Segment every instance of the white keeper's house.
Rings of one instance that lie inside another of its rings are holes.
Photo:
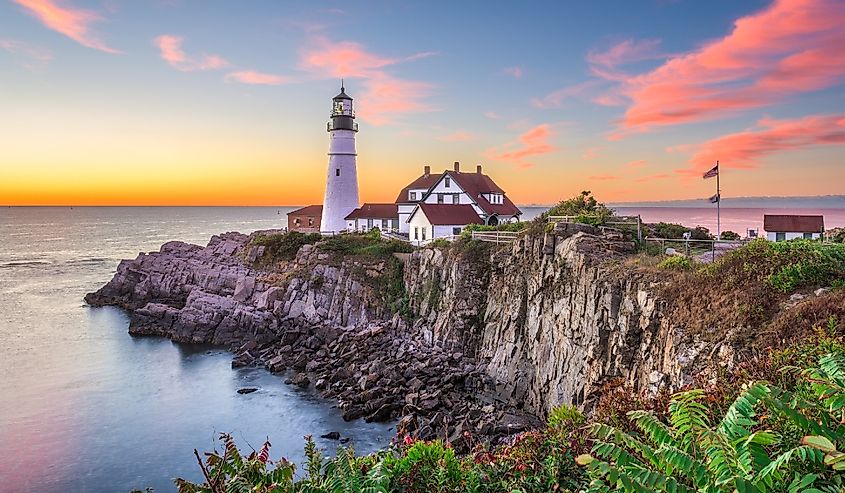
[[[478,165],[474,172],[461,172],[460,162],[455,162],[453,169],[432,175],[430,166],[424,166],[423,174],[401,190],[393,204],[380,204],[366,203],[345,217],[348,231],[367,231],[375,227],[387,232],[398,233],[414,243],[426,243],[436,238],[447,237],[459,234],[464,227],[470,224],[496,225],[508,222],[518,222],[522,213],[491,178],[483,173],[482,166]]]

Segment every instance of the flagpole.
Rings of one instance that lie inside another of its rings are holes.
[[[720,177],[719,162],[717,159],[716,167],[717,171],[716,175],[717,181],[717,192],[716,196],[717,200],[717,240],[721,240],[720,219],[720,205],[721,201],[720,192]]]

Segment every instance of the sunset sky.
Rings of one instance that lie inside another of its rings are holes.
[[[723,196],[843,194],[845,184],[845,0],[671,0],[563,2],[317,2],[153,0],[138,3],[118,0],[0,0],[0,204],[125,205],[301,205],[322,201],[328,139],[325,124],[342,76],[355,103],[359,122],[358,165],[362,201],[389,201],[428,164],[438,171],[459,160],[468,170],[480,163],[517,204],[548,204],[587,188],[607,202],[694,198],[711,196],[713,183],[700,178],[719,159],[722,165]]]

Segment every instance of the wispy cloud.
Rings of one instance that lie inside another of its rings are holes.
[[[503,68],[503,73],[512,77],[517,78],[522,78],[524,74],[524,69],[520,66],[514,66],[510,67]]]
[[[574,98],[588,99],[592,97],[593,91],[602,83],[597,80],[589,80],[584,82],[567,86],[552,92],[541,98],[534,98],[530,101],[533,106],[540,109],[559,108],[568,100]]]
[[[9,39],[0,39],[0,47],[13,55],[17,58],[22,66],[30,70],[40,70],[47,66],[53,58],[52,52],[48,49],[33,45],[22,41]]]
[[[763,10],[737,19],[731,32],[692,51],[671,56],[656,69],[637,75],[629,75],[616,70],[594,71],[597,75],[619,83],[618,90],[631,101],[620,124],[620,134],[651,130],[655,127],[701,121],[727,116],[744,110],[776,104],[794,94],[830,87],[845,78],[845,14],[845,3],[837,0],[777,0]],[[627,48],[623,47],[605,56],[592,58],[610,65],[625,58],[622,54]]]
[[[432,111],[437,109],[426,101],[434,86],[426,82],[400,78],[388,72],[388,67],[401,63],[424,59],[437,54],[433,52],[422,52],[399,58],[392,58],[369,51],[360,44],[352,41],[334,41],[322,36],[316,36],[300,54],[300,68],[313,76],[321,78],[360,78],[365,91],[357,98],[359,102],[357,112],[358,116],[375,125],[387,124],[408,113]]]
[[[459,142],[468,141],[474,139],[475,135],[467,131],[462,130],[440,137],[439,140],[446,142]]]
[[[101,15],[93,11],[74,7],[65,2],[61,6],[58,2],[51,0],[12,0],[16,3],[25,8],[28,13],[38,19],[43,25],[68,37],[84,46],[106,52],[116,54],[121,52],[109,46],[92,30],[91,25],[104,19]]]
[[[845,145],[845,114],[815,115],[789,120],[765,119],[760,120],[755,128],[719,137],[694,147],[695,153],[691,160],[691,168],[677,170],[680,174],[697,175],[710,168],[718,160],[723,168],[750,168],[758,166],[761,159],[774,153],[824,145]]]
[[[282,75],[258,72],[250,70],[230,72],[224,77],[227,82],[236,82],[254,85],[280,85],[290,82],[290,78]]]
[[[647,163],[646,160],[633,160],[635,161],[626,162],[625,167],[630,168],[640,168],[645,167]]]
[[[582,155],[582,158],[586,160],[590,160],[595,158],[598,157],[598,154],[601,149],[601,147],[591,147],[586,149]]]
[[[598,181],[609,181],[618,179],[618,176],[605,174],[603,175],[597,175],[589,176],[588,178],[589,180]]]
[[[218,55],[213,55],[203,54],[197,57],[190,57],[183,51],[182,46],[184,40],[182,37],[173,35],[161,35],[153,39],[153,43],[159,48],[161,58],[178,70],[186,72],[194,71],[215,70],[221,69],[230,66],[229,62]]]
[[[508,162],[520,168],[527,168],[534,165],[525,159],[534,156],[538,156],[554,152],[558,149],[547,141],[555,134],[549,124],[542,124],[536,126],[519,136],[518,142],[505,144],[504,146],[496,147],[489,149],[484,153],[487,158],[498,161]]]
[[[493,111],[487,111],[483,114],[486,118],[498,120],[502,118],[499,114]]]

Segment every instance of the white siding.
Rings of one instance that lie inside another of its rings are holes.
[[[434,225],[435,238],[452,237],[455,233],[453,232],[454,228],[459,228],[462,230],[466,225]]]
[[[804,238],[804,233],[800,233],[787,232],[785,235],[785,240],[801,239]],[[770,241],[777,241],[777,232],[767,232],[767,239]],[[812,233],[812,239],[821,239],[821,234],[819,233]]]
[[[422,210],[418,210],[413,216],[411,220],[408,224],[409,230],[409,241],[415,245],[422,245],[427,243],[432,240],[433,227],[424,214]],[[423,240],[423,230],[425,230],[425,240]],[[415,237],[415,231],[417,234]]]
[[[401,204],[398,206],[399,224],[399,233],[409,233],[409,226],[407,222],[409,218],[411,213],[417,205],[411,204]]]

